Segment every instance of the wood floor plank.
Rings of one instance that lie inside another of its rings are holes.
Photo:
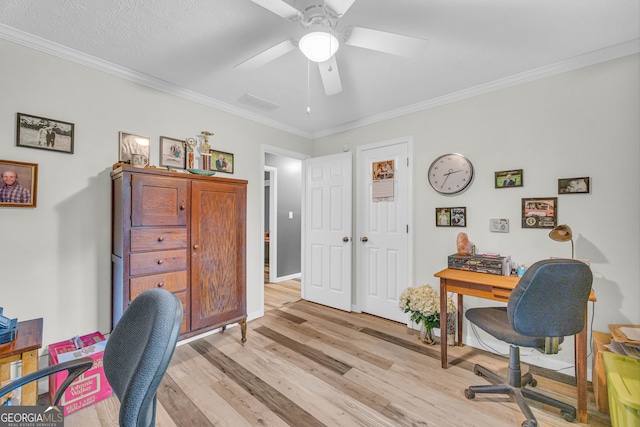
[[[274,413],[291,425],[302,422],[306,425],[311,426],[322,426],[320,422],[277,390],[214,347],[206,339],[193,342],[189,344],[201,354],[214,366],[219,369],[257,398]]]
[[[510,397],[486,395],[467,401],[463,392],[466,387],[486,383],[485,379],[472,374],[473,365],[478,363],[502,373],[506,370],[507,358],[468,346],[448,348],[449,369],[440,369],[440,347],[421,344],[418,333],[399,322],[393,322],[363,313],[351,313],[300,300],[300,281],[287,281],[276,284],[265,284],[265,315],[248,323],[248,342],[243,346],[240,341],[239,328],[228,328],[226,332],[212,334],[178,346],[158,392],[157,427],[178,427],[187,425],[300,427],[315,426],[346,427],[359,426],[486,427],[519,426],[525,418]],[[70,415],[65,420],[70,427],[114,427],[118,425],[119,402],[115,396]],[[567,424],[555,409],[538,404],[531,404],[541,427],[610,427],[610,417],[597,411],[590,391],[588,410],[588,424]],[[575,405],[576,395],[572,377],[532,366],[540,391]]]

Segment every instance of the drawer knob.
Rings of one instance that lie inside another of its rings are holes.
[[[186,209],[186,205],[185,204],[181,204],[180,206],[180,210],[184,210]]]
[[[164,286],[164,282],[159,282],[157,286],[160,288],[162,288]]]
[[[199,246],[198,244],[194,244],[193,249],[196,250],[200,247]]]
[[[164,263],[164,261],[165,260],[161,259],[156,262],[160,265]]]
[[[159,238],[158,236],[158,241],[161,242],[165,241],[164,240],[164,236],[160,236]]]

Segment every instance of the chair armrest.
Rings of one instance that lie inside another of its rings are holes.
[[[57,406],[63,394],[69,385],[79,376],[92,367],[94,361],[89,357],[82,358],[46,367],[35,372],[18,378],[0,389],[0,397],[24,385],[36,380],[64,371],[68,371],[68,376],[60,385],[55,395],[51,405]]]

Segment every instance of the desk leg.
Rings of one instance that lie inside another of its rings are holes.
[[[586,322],[589,317],[585,316],[585,326],[582,331],[575,335],[575,350],[577,399],[577,407],[578,423],[587,423],[587,341],[587,331]]]
[[[441,357],[441,366],[443,369],[447,369],[447,342],[446,321],[447,299],[446,284],[446,280],[441,278],[440,281],[440,335]]]
[[[37,371],[38,367],[38,350],[32,350],[27,352],[22,353],[22,370],[21,375],[23,376]],[[28,384],[27,384],[22,387],[21,404],[25,406],[35,406],[37,401],[37,388],[38,382],[34,381]]]
[[[462,348],[463,342],[462,338],[463,322],[463,294],[458,294],[457,303],[458,303],[457,308],[457,345]]]

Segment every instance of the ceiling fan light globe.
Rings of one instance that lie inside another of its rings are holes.
[[[319,32],[312,32],[307,34],[300,39],[299,48],[308,59],[314,62],[324,62],[331,58],[337,51],[339,47],[339,43],[335,36],[327,32],[317,31]]]

